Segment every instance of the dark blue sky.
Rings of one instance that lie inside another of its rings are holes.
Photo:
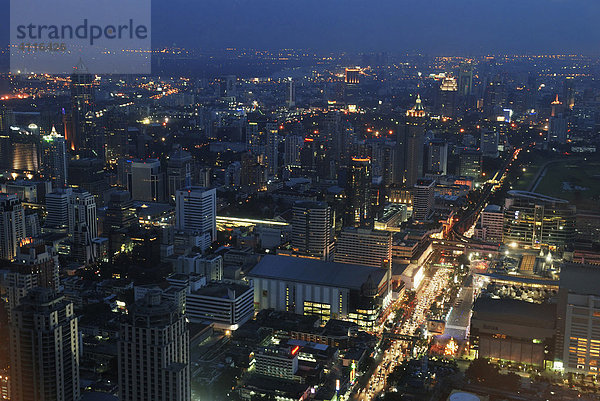
[[[600,18],[600,0],[344,0],[153,0],[153,41],[158,46],[176,44],[188,47],[218,49],[226,47],[247,47],[263,49],[290,48],[303,48],[321,51],[372,51],[440,53],[465,53],[478,54],[496,52],[579,52],[599,54],[600,32],[596,21]],[[2,12],[0,18],[0,38],[7,40],[8,13]],[[9,0],[0,0],[1,9],[5,10]]]

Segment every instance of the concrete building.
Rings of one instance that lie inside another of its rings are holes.
[[[25,214],[21,202],[16,195],[0,194],[0,259],[13,260],[16,254],[20,241],[26,236],[25,227]]]
[[[329,262],[311,259],[271,255],[265,255],[260,261],[247,275],[254,285],[254,303],[257,310],[270,309],[293,312],[297,314],[318,316],[323,324],[330,319],[340,319],[354,322],[367,331],[377,327],[381,312],[391,302],[390,273],[388,269],[352,264]]]
[[[298,201],[294,203],[293,210],[291,244],[295,251],[308,256],[314,256],[325,260],[329,260],[333,250],[334,222],[334,213],[326,202]]]
[[[481,240],[490,242],[499,243],[503,242],[504,214],[502,208],[497,205],[489,205],[484,208],[481,214],[479,227],[481,231],[480,235],[478,236]]]
[[[66,229],[69,225],[69,199],[73,191],[72,188],[59,188],[46,195],[45,203],[46,205],[46,218],[44,224],[44,228],[61,229]]]
[[[257,350],[254,355],[254,365],[257,374],[287,380],[294,380],[298,367],[298,353],[299,347],[263,347]]]
[[[374,267],[387,268],[392,256],[392,233],[384,231],[347,227],[342,230],[337,241],[334,259],[335,263],[344,263],[357,264]]]
[[[155,400],[160,401],[191,401],[189,347],[189,332],[186,321],[174,303],[161,301],[161,291],[151,291],[134,305],[125,321],[121,324],[118,351],[119,397],[121,401]]]
[[[417,221],[422,221],[427,220],[433,211],[435,191],[435,181],[428,179],[419,179],[415,184],[414,190],[413,207],[413,219]]]
[[[33,288],[13,311],[13,318],[10,325],[12,401],[52,400],[63,401],[78,401],[80,396],[79,379],[79,343],[78,320],[74,313],[73,304],[67,301],[53,290],[46,288]]]
[[[537,248],[546,245],[553,247],[563,247],[574,239],[575,229],[576,208],[567,201],[535,193],[514,190],[507,193],[504,210],[504,230],[503,237],[504,243],[509,244],[515,243],[521,246]]]
[[[159,159],[148,159],[146,160],[135,160],[127,163],[126,168],[128,168],[127,175],[127,187],[134,200],[149,202],[165,202],[165,180]]]
[[[180,231],[196,235],[205,236],[209,244],[216,240],[216,190],[200,187],[190,187],[176,191],[176,229]]]
[[[236,330],[253,316],[254,310],[253,306],[254,292],[252,285],[241,284],[233,282],[210,282],[205,286],[188,292],[186,296],[186,316],[190,321],[201,322],[209,322],[214,323],[215,327],[224,330]]]

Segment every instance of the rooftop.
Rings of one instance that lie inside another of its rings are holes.
[[[378,267],[374,267],[352,264],[329,262],[319,260],[275,255],[265,255],[255,267],[249,272],[248,276],[251,277],[293,281],[311,284],[324,285],[332,287],[339,287],[351,289],[360,289],[362,284],[366,282],[370,275],[374,283],[380,283],[387,273],[387,270]]]

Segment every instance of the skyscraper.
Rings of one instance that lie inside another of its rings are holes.
[[[286,98],[286,105],[288,108],[292,108],[295,106],[296,102],[296,85],[294,80],[290,77],[289,77],[286,82],[287,83]]]
[[[158,401],[191,401],[189,350],[189,332],[185,318],[174,303],[162,299],[160,290],[149,292],[133,306],[125,321],[121,324],[118,351],[119,397],[121,401],[153,400]]]
[[[549,119],[548,132],[548,142],[556,143],[561,144],[565,144],[567,140],[567,120],[563,103],[559,99],[558,95],[556,95],[556,99],[551,103],[551,115]]]
[[[326,202],[297,201],[294,205],[293,209],[292,228],[292,237],[291,241],[292,247],[302,254],[318,257],[324,260],[329,260],[332,249],[333,241],[334,228],[333,224],[334,220],[333,212]]]
[[[304,137],[300,135],[287,135],[284,140],[284,162],[286,167],[298,167],[301,165],[300,158],[301,150],[304,144]]]
[[[425,127],[425,110],[418,94],[414,107],[406,112],[404,144],[404,181],[407,186],[413,186],[423,174],[423,151]]]
[[[378,267],[387,267],[391,260],[392,254],[392,236],[390,232],[384,231],[350,227],[346,227],[340,234],[337,242],[334,261],[340,263],[358,264],[367,266]]]
[[[27,240],[22,240],[22,244],[18,248],[15,260],[10,266],[9,271],[6,276],[6,285],[8,304],[8,309],[9,320],[11,319],[13,309],[19,305],[20,301],[32,288],[37,287],[49,288],[58,291],[59,287],[59,267],[58,256],[51,246],[46,246],[42,240],[29,239]]]
[[[77,260],[83,263],[88,263],[92,262],[95,256],[92,240],[98,236],[97,214],[95,198],[88,191],[78,190],[72,193],[69,198],[69,233],[72,243],[72,248],[71,253]]]
[[[89,72],[81,60],[71,75],[71,82],[70,86],[71,96],[71,116],[72,126],[67,131],[67,141],[70,143],[71,149],[78,151],[83,149],[94,150],[97,146],[103,144],[94,144],[92,132],[94,128],[93,123],[95,103],[93,87],[94,77]]]
[[[176,228],[181,231],[195,234],[196,235],[207,235],[207,240],[211,243],[216,240],[216,190],[207,188],[193,186],[176,191]]]
[[[167,163],[167,188],[169,200],[174,202],[176,190],[192,185],[192,178],[194,174],[193,167],[193,159],[190,153],[179,148],[170,153]]]
[[[164,174],[162,170],[160,161],[157,159],[147,159],[145,160],[136,160],[126,165],[130,169],[127,173],[127,187],[133,198],[131,199],[148,202],[165,202],[165,183]]]
[[[371,170],[371,160],[368,158],[353,158],[349,167],[346,188],[346,208],[345,225],[357,227],[365,224],[371,216],[370,206]]]
[[[46,217],[44,225],[45,228],[59,229],[68,228],[69,226],[69,199],[73,192],[72,188],[69,187],[65,188],[58,188],[46,195],[45,203],[46,205]]]
[[[447,164],[448,144],[443,140],[438,139],[434,139],[429,142],[427,149],[426,169],[428,173],[444,175],[448,174],[447,173]]]
[[[473,89],[473,66],[470,62],[466,62],[461,64],[459,72],[458,87],[459,96],[466,97],[472,95]]]
[[[79,347],[78,320],[73,311],[73,305],[51,289],[38,287],[30,290],[13,312],[13,318],[10,325],[12,401],[39,401],[44,400],[77,401],[80,395],[79,382]]]
[[[47,178],[51,179],[54,187],[61,188],[65,187],[67,184],[67,167],[68,163],[67,156],[67,147],[65,138],[57,133],[55,127],[52,127],[52,131],[51,134],[43,136],[41,144],[42,150],[42,166],[44,174]]]
[[[460,154],[459,159],[459,175],[464,176],[471,177],[475,179],[479,179],[481,175],[481,160],[482,156],[480,151],[476,149],[463,149]]]
[[[439,91],[438,98],[437,112],[440,116],[445,117],[455,117],[457,102],[458,85],[455,78],[451,77],[445,77],[442,81]]]
[[[265,137],[265,164],[268,176],[277,176],[278,172],[278,167],[279,155],[278,151],[279,141],[278,127],[280,127],[275,123],[267,123],[265,130],[266,139]]]
[[[25,217],[23,207],[16,195],[12,194],[0,194],[0,259],[13,260],[16,254],[20,240],[25,237]]]
[[[419,221],[423,221],[428,218],[433,210],[435,189],[435,181],[427,179],[419,179],[415,185],[415,188],[413,202],[413,219]]]

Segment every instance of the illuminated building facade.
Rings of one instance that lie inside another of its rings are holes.
[[[355,322],[365,330],[373,330],[378,324],[381,312],[389,304],[391,295],[389,283],[391,274],[388,269],[352,264],[329,262],[312,259],[270,255],[265,255],[260,261],[248,274],[254,285],[254,305],[258,310],[269,309],[292,312],[297,314],[318,316],[323,324],[330,319],[337,319]]]
[[[392,255],[392,236],[390,232],[384,231],[347,227],[340,234],[336,246],[334,261],[338,263],[345,263],[358,264],[375,267],[380,267],[384,268],[391,259]]]
[[[15,194],[0,194],[0,259],[13,260],[16,255],[20,241],[25,237],[25,216],[22,204]]]
[[[41,145],[42,151],[42,164],[44,175],[52,180],[54,187],[63,188],[67,185],[67,175],[68,171],[67,166],[68,162],[67,155],[67,147],[65,138],[57,133],[53,126],[51,133],[42,137]]]
[[[403,182],[410,187],[414,185],[423,175],[423,151],[426,117],[426,113],[419,95],[418,94],[414,107],[406,112],[406,118],[404,130],[404,135],[402,142],[398,141],[397,146],[404,146],[399,151],[403,152],[403,157],[396,162],[403,163]]]
[[[567,201],[534,193],[522,191],[509,191],[505,200],[504,217],[504,230],[503,237],[504,243],[536,248],[546,245],[553,247],[563,247],[574,239],[575,231],[576,208]]]

